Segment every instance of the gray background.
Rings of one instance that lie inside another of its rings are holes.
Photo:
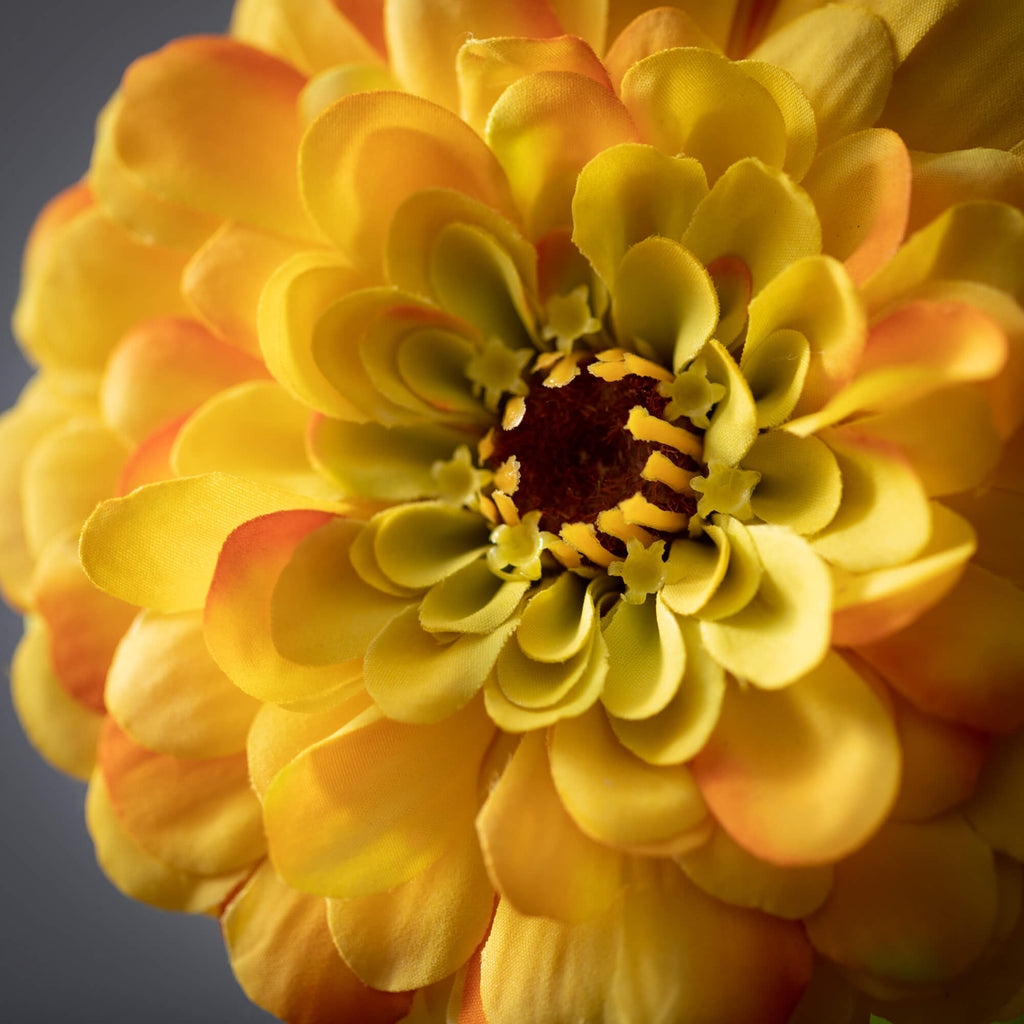
[[[250,1004],[233,980],[215,922],[164,913],[126,899],[109,885],[96,867],[83,819],[84,787],[44,765],[23,737],[5,692],[0,697],[0,1018],[12,1024],[76,1024],[93,1021],[108,1024],[254,1024],[274,1019]],[[21,0],[3,0],[0,22],[0,92],[3,128],[0,164],[0,305],[5,321],[15,302],[22,245],[37,211],[49,197],[78,179],[87,168],[95,116],[131,60],[179,35],[224,31],[230,14],[230,0]],[[0,343],[0,407],[10,406],[30,373],[5,325]],[[0,661],[5,670],[20,632],[20,621],[5,608],[0,611]]]

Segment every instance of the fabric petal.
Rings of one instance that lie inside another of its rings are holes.
[[[1019,728],[1024,721],[1024,697],[1020,685],[1024,640],[1019,626],[1024,612],[1024,593],[1006,580],[976,565],[968,565],[958,585],[940,602],[915,621],[891,637],[858,648],[858,652],[901,693],[926,712],[991,732],[1004,732]]]
[[[220,341],[198,322],[182,318],[160,318],[142,323],[127,333],[110,357],[104,373],[100,401],[106,420],[132,442],[139,443],[159,428],[191,411],[205,400],[225,388],[245,380],[264,377],[266,372],[257,360]]]
[[[304,201],[318,226],[353,264],[373,278],[379,278],[387,228],[395,209],[413,192],[430,187],[453,188],[504,212],[511,211],[506,179],[494,156],[467,124],[450,112],[416,95],[384,91],[354,94],[342,99],[322,113],[305,134],[300,154],[299,173]],[[366,195],[373,195],[373,204],[365,204]]]
[[[28,617],[26,621],[25,632],[14,653],[11,665],[11,696],[19,722],[35,748],[53,766],[79,779],[88,779],[94,767],[96,747],[105,716],[73,699],[55,675],[50,658],[48,630],[38,617]]]
[[[174,868],[150,854],[127,834],[119,820],[102,774],[97,771],[90,780],[85,803],[86,823],[94,846],[97,860],[105,875],[119,891],[130,897],[161,909],[189,913],[207,913],[216,909],[228,898],[245,878],[246,872],[238,871],[210,876],[191,873]]]
[[[812,10],[773,33],[753,51],[752,58],[783,67],[792,75],[809,98],[816,115],[820,145],[825,146],[852,132],[872,126],[883,109],[896,64],[895,48],[886,24],[880,17],[860,7],[842,4]]]
[[[431,866],[409,881],[389,891],[346,900],[328,899],[327,922],[339,953],[360,979],[378,989],[397,992],[421,988],[448,977],[465,964],[485,936],[493,911],[495,895],[474,835],[445,853]]]
[[[391,722],[372,709],[329,738],[303,752],[276,776],[265,794],[264,809],[267,837],[274,866],[289,884],[304,891],[341,898],[369,895],[390,889],[417,876],[467,835],[478,806],[477,787],[481,761],[495,731],[480,702],[475,702],[437,724],[408,725]]]
[[[201,617],[197,612],[169,616],[142,612],[119,645],[109,672],[105,694],[108,710],[121,729],[149,750],[181,758],[214,758],[244,751],[249,727],[258,706],[256,702],[236,688],[213,661],[204,643]]]
[[[997,919],[997,884],[992,852],[961,818],[949,816],[918,824],[887,823],[867,845],[851,854],[836,866],[832,890],[824,905],[807,920],[808,934],[817,949],[845,966],[897,981],[933,984],[947,980],[970,965],[984,951]]]
[[[202,476],[178,479],[149,485],[123,498],[112,499],[99,506],[84,527],[80,550],[83,565],[96,586],[126,601],[163,612],[185,611],[203,606],[220,549],[229,534],[242,523],[272,511],[310,507],[337,512],[338,506],[215,472]]]
[[[631,118],[611,89],[590,77],[573,72],[550,71],[533,74],[517,80],[504,91],[492,109],[487,122],[486,139],[506,173],[528,236],[537,239],[554,229],[571,225],[570,204],[579,171],[593,156],[612,145],[636,141],[636,131]]]
[[[477,829],[489,873],[497,890],[521,913],[548,917],[571,922],[588,920],[607,910],[618,894],[621,884],[622,856],[584,835],[568,814],[552,782],[543,733],[537,730],[524,736],[496,786],[491,791],[477,818]]]
[[[304,81],[298,73],[273,57],[226,38],[198,37],[179,41],[133,63],[122,82],[122,100],[113,129],[115,146],[126,169],[147,189],[164,198],[209,213],[296,237],[315,237],[299,198],[294,167],[301,131],[296,105]]]
[[[360,676],[359,651],[319,650],[315,656],[306,643],[299,659],[295,641],[290,645],[275,643],[275,631],[288,639],[295,631],[291,624],[297,620],[315,641],[321,638],[336,646],[337,640],[322,622],[343,621],[335,604],[345,592],[345,581],[355,575],[347,567],[346,546],[357,527],[343,522],[337,530],[329,530],[333,518],[321,512],[297,510],[262,516],[241,525],[227,537],[220,552],[205,608],[205,638],[214,660],[239,688],[257,699],[291,703],[345,696]],[[306,587],[292,589],[293,600],[283,603],[288,615],[283,623],[275,614],[274,597],[283,571],[295,560],[297,550],[304,556],[290,577]],[[318,572],[312,578],[308,569],[316,558]],[[310,625],[305,617],[314,609],[317,619]],[[355,586],[358,597],[369,588]],[[361,617],[356,629],[367,621]]]
[[[831,652],[815,670],[782,691],[729,688],[716,730],[691,767],[711,811],[728,834],[745,849],[768,862],[784,866],[809,866],[834,861],[857,849],[886,817],[896,796],[900,771],[900,747],[891,714],[869,684],[839,656]]]
[[[119,822],[129,837],[150,854],[174,868],[194,874],[219,875],[242,869],[260,859],[265,851],[259,804],[249,785],[244,753],[205,759],[181,759],[147,750],[133,741],[109,718],[100,736],[98,764]]]
[[[866,280],[896,252],[908,228],[912,197],[917,195],[917,181],[906,146],[896,133],[881,129],[867,129],[839,139],[820,151],[802,184],[813,200],[821,221],[823,252],[843,261],[850,276],[858,284]]]
[[[411,994],[375,992],[358,979],[337,953],[327,925],[324,900],[291,889],[276,876],[270,864],[263,864],[226,908],[220,922],[235,976],[250,999],[288,1024],[329,1024],[345,1019],[374,1024],[394,1024],[403,1018],[411,1002]]]

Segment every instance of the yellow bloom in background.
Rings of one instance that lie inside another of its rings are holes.
[[[1024,16],[996,0],[678,3],[239,0],[229,37],[184,39],[134,63],[100,118],[89,177],[45,209],[29,242],[15,330],[40,373],[0,426],[0,580],[28,624],[13,667],[14,698],[26,730],[49,760],[88,781],[87,816],[101,866],[123,892],[165,908],[218,914],[238,980],[252,999],[288,1022],[863,1024],[874,1014],[898,1024],[985,1024],[1024,1012],[1024,608],[1021,524],[1024,399]]]

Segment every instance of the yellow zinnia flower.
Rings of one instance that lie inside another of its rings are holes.
[[[3,426],[6,503],[0,577],[29,624],[14,666],[15,697],[27,731],[53,762],[90,780],[87,816],[101,863],[117,887],[162,907],[218,913],[239,982],[253,999],[288,1021],[656,1022],[991,1022],[1024,1008],[1021,795],[1024,784],[1024,548],[1017,539],[1024,390],[1024,198],[1022,69],[990,73],[995,53],[1019,54],[1024,22],[997,3],[775,3],[393,2],[239,0],[229,37],[182,40],[134,64],[100,118],[90,177],[46,209],[30,242],[15,327],[41,373]]]

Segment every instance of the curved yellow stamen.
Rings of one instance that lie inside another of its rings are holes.
[[[563,525],[560,531],[561,538],[595,564],[606,567],[615,561],[615,556],[602,546],[596,535],[594,524],[577,522]]]
[[[632,539],[638,540],[645,545],[650,544],[654,539],[653,535],[639,525],[627,522],[620,508],[616,507],[601,512],[597,518],[597,529],[606,534],[626,542]]]
[[[698,437],[686,430],[675,426],[654,416],[646,409],[641,406],[636,406],[631,409],[625,428],[636,440],[667,444],[700,462],[703,447]]]
[[[654,451],[650,455],[641,473],[642,478],[650,481],[663,483],[677,493],[684,493],[689,490],[689,482],[697,473],[678,466],[660,451]]]
[[[656,530],[673,533],[679,532],[687,526],[690,518],[685,514],[663,509],[646,500],[641,494],[637,493],[631,497],[618,503],[626,522],[644,526]]]

